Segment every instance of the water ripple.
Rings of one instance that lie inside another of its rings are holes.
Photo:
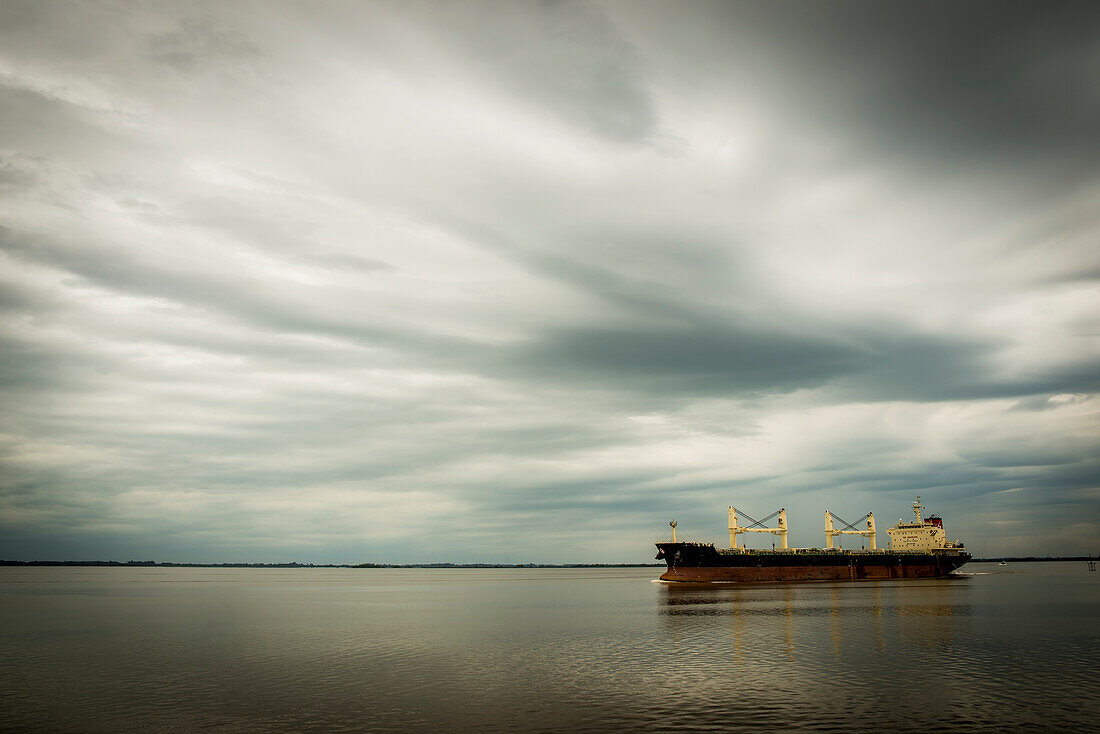
[[[877,730],[1087,730],[1099,719],[1100,684],[1093,672],[1100,655],[1100,587],[1096,577],[1059,564],[1020,564],[1013,574],[987,573],[978,566],[967,579],[853,584],[684,586],[652,582],[653,569],[436,571],[132,569],[37,569],[0,577],[0,691],[0,730],[31,731],[397,732],[752,731],[795,728],[818,732]]]

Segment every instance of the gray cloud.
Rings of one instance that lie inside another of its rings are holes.
[[[759,511],[788,506],[796,544],[819,544],[821,508],[902,514],[916,493],[979,553],[1095,553],[1096,512],[1098,192],[1095,9],[1090,5],[811,3],[660,4],[563,2],[538,4],[338,3],[206,7],[4,4],[0,15],[0,394],[0,557],[154,557],[168,560],[639,561],[673,515],[687,536],[721,541],[727,503]],[[1034,523],[1074,516],[1074,531],[1056,542]]]
[[[657,129],[657,116],[638,55],[603,11],[589,3],[567,1],[516,5],[505,1],[457,6],[421,6],[422,21],[438,43],[455,51],[454,63],[460,63],[496,82],[514,96],[605,139],[630,143],[647,142]],[[492,23],[485,23],[486,16],[494,18]]]
[[[241,33],[216,28],[214,18],[182,18],[175,29],[155,35],[148,39],[149,56],[155,61],[175,68],[181,71],[189,71],[213,61],[226,62],[249,60],[259,55],[258,49]]]
[[[645,329],[579,329],[549,333],[521,352],[517,369],[522,373],[544,379],[559,379],[565,382],[581,382],[593,378],[606,386],[614,384],[624,389],[634,388],[659,395],[736,395],[755,392],[782,391],[814,386],[854,369],[855,354],[848,348],[811,338],[729,327],[725,328]]]
[[[949,7],[945,4],[870,3],[859,1],[827,3],[739,3],[721,8],[729,29],[745,28],[765,36],[768,49],[758,55],[775,63],[765,73],[786,82],[779,93],[793,92],[788,101],[802,108],[813,122],[868,133],[855,139],[883,146],[897,146],[919,166],[932,155],[978,162],[1055,156],[1059,166],[1072,165],[1078,175],[1087,175],[1100,149],[1091,135],[1100,120],[1100,94],[1086,81],[1100,71],[1100,51],[1093,29],[1100,18],[1093,3],[1059,3],[1054,8],[1022,3],[970,2]]]

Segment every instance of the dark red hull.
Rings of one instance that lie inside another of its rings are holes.
[[[958,549],[948,549],[929,552],[859,551],[827,551],[817,550],[720,552],[709,544],[681,543],[659,543],[657,558],[665,560],[668,567],[660,580],[684,582],[743,582],[846,581],[903,578],[936,578],[946,576],[970,560],[971,555]]]

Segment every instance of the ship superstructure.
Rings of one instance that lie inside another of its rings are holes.
[[[902,522],[887,530],[890,548],[878,550],[874,515],[870,512],[851,524],[828,510],[825,514],[825,548],[789,548],[786,510],[781,509],[759,521],[734,507],[729,508],[730,548],[718,549],[712,544],[676,541],[673,526],[673,542],[657,542],[657,559],[666,561],[668,569],[660,578],[667,581],[774,581],[853,580],[892,578],[924,578],[945,576],[970,560],[962,542],[947,540],[941,519],[934,516],[923,518],[919,495],[913,505],[915,521]],[[779,546],[768,550],[748,549],[739,542],[739,536],[747,532],[770,533],[777,537]],[[841,550],[833,545],[843,534],[864,537],[864,547],[859,550]],[[775,517],[776,527],[765,526]],[[751,522],[742,526],[742,517]]]
[[[919,495],[913,505],[915,521],[906,523],[899,519],[898,524],[887,530],[890,540],[890,547],[896,550],[929,551],[956,547],[956,541],[949,541],[943,528],[942,519],[936,516],[922,517],[922,507]]]

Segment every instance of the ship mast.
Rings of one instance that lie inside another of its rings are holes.
[[[834,529],[834,515],[831,511],[825,510],[826,531],[825,531],[826,549],[834,549],[834,538],[844,535],[856,535],[868,538],[871,550],[877,549],[876,529],[873,512],[869,512],[854,523],[849,523],[839,516],[835,516],[836,519],[844,523],[844,528],[839,530]],[[867,520],[866,530],[858,530],[854,527],[865,519]]]
[[[780,509],[762,520],[756,520],[742,511],[729,505],[729,523],[730,545],[731,549],[738,549],[738,535],[745,532],[771,533],[779,536],[781,549],[788,549],[787,535],[788,529],[785,508]],[[738,512],[753,521],[750,526],[741,526],[738,521]],[[764,527],[764,523],[777,516],[777,527],[773,528]]]
[[[677,542],[676,534],[676,530],[678,523],[674,520],[669,523],[672,529],[672,542],[675,543]]]
[[[913,509],[916,519],[916,524],[923,524],[924,522],[921,512],[923,508],[920,503],[920,497],[919,494],[913,504]]]

